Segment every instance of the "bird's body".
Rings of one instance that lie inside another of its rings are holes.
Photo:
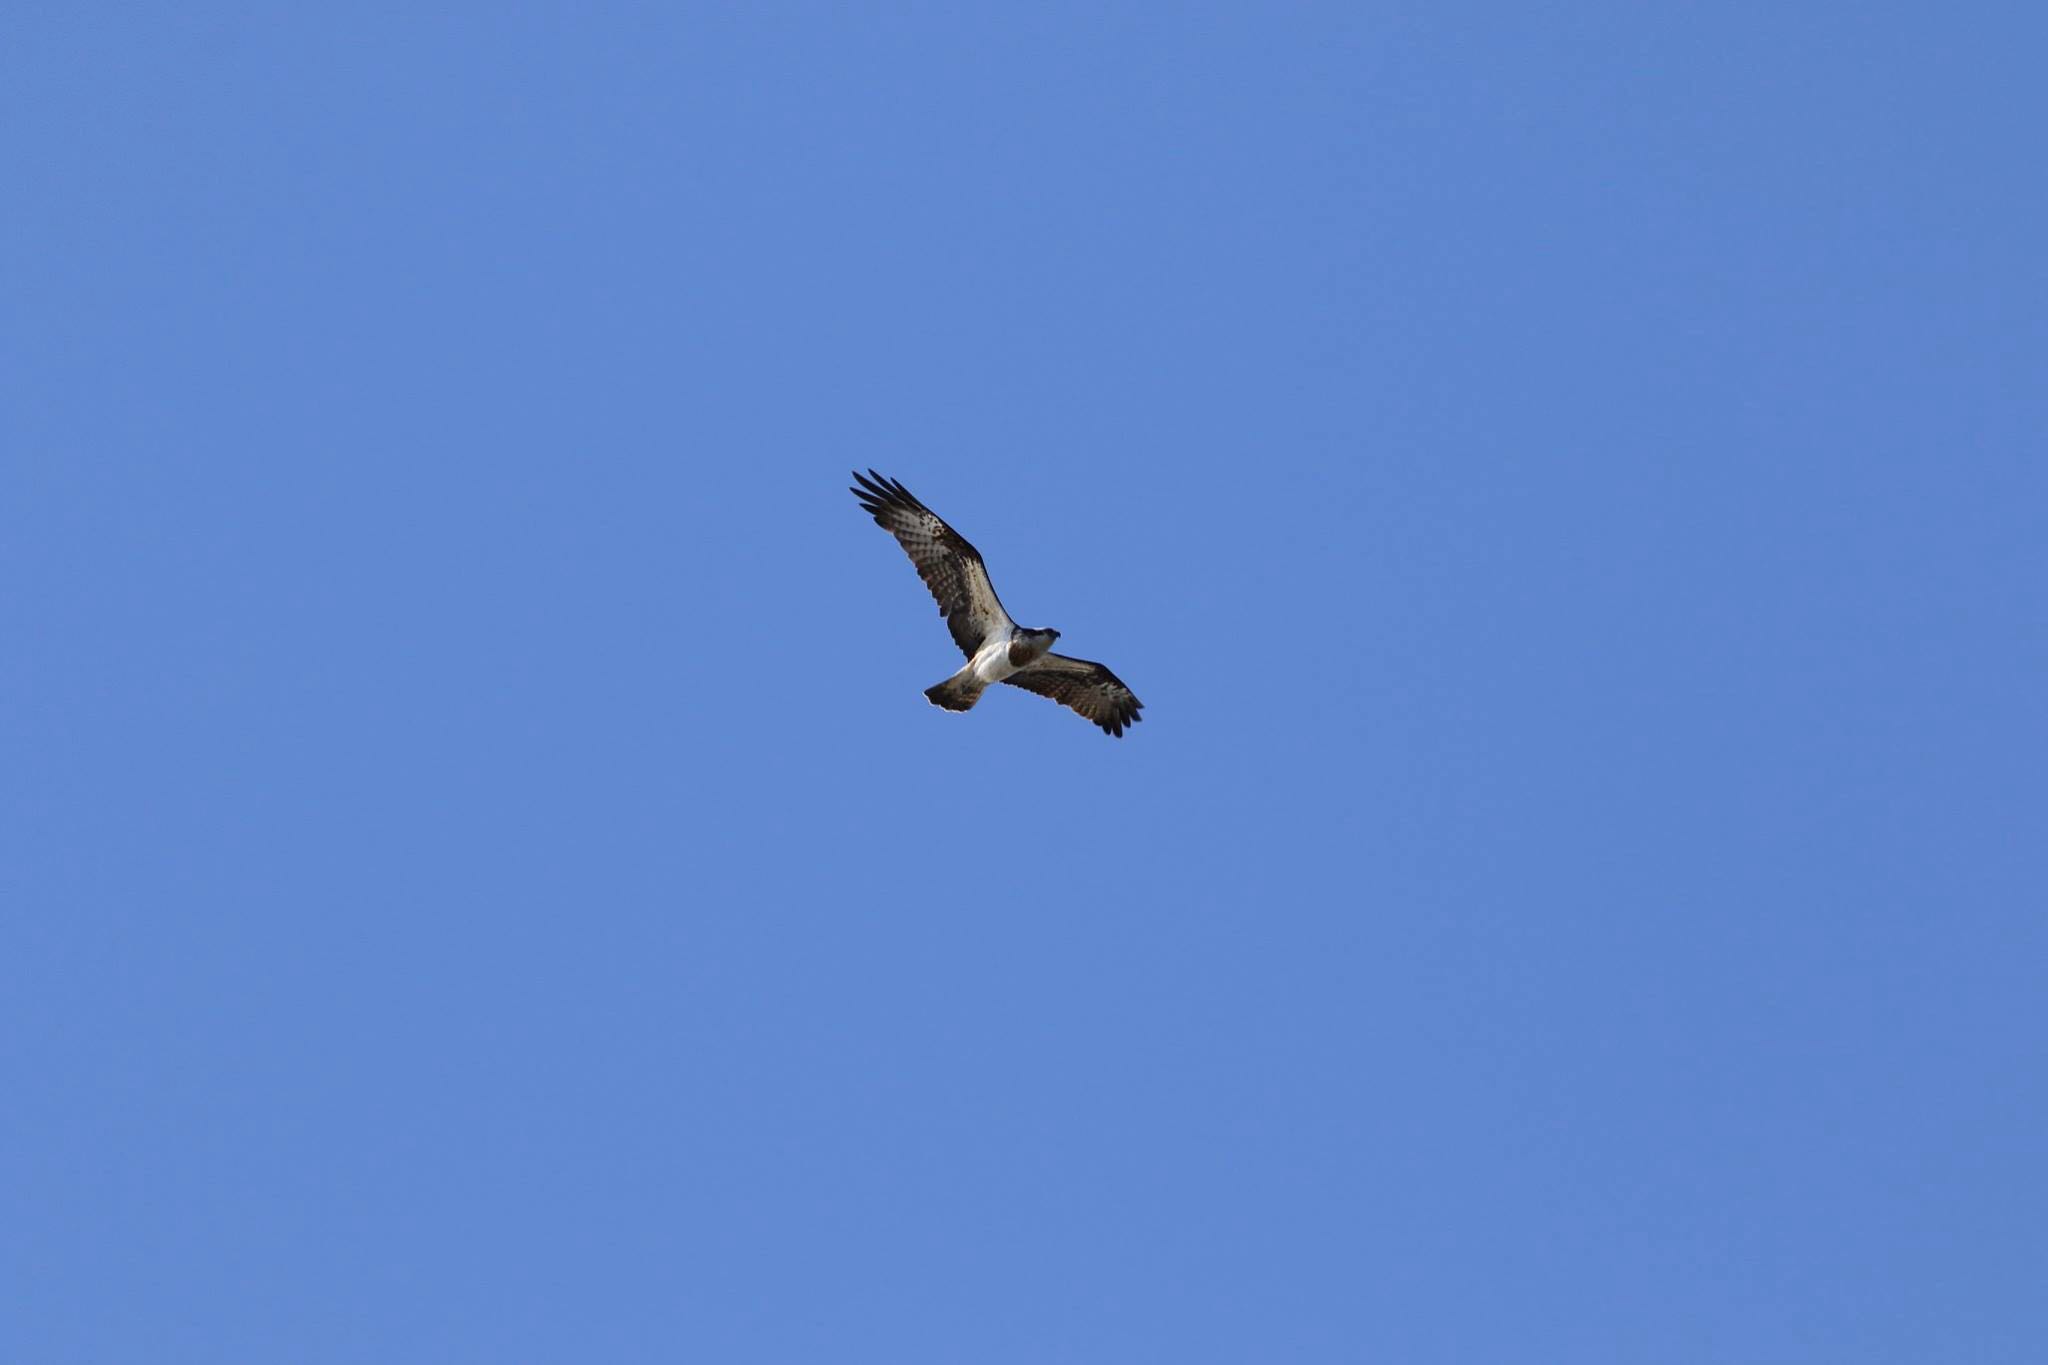
[[[967,663],[947,680],[925,690],[931,703],[951,711],[969,711],[989,686],[1004,682],[1057,700],[1117,737],[1139,720],[1142,704],[1121,681],[1103,665],[1050,652],[1060,631],[1019,627],[998,601],[979,552],[898,483],[870,470],[866,477],[856,472],[854,492],[865,510],[898,540],[931,590]]]
[[[969,710],[988,685],[1008,680],[1046,655],[1058,635],[1056,631],[1030,631],[1013,625],[994,633],[969,659],[968,663],[945,682],[927,690],[926,695],[934,704],[950,710]]]

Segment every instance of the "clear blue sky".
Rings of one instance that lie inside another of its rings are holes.
[[[2048,665],[2042,23],[2029,6],[1253,4],[455,6],[425,17],[204,3],[177,9],[20,3],[0,22],[1,328],[0,1358],[28,1362],[2038,1362],[2048,1333],[2048,1019],[2043,690]],[[848,468],[899,476],[985,551],[1007,604],[1134,684],[1147,720],[1123,741],[1007,688],[961,718],[921,699],[958,659],[909,564],[845,492]]]

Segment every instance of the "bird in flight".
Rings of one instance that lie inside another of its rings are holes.
[[[965,712],[974,706],[988,686],[1001,681],[1062,703],[1116,738],[1140,720],[1141,702],[1105,665],[1049,652],[1060,631],[1018,627],[998,600],[980,553],[898,482],[870,470],[866,476],[853,472],[857,485],[850,489],[875,521],[898,540],[933,595],[955,641],[969,661],[956,674],[924,691],[928,700],[945,710]]]

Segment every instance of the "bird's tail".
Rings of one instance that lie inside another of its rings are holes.
[[[973,675],[973,668],[969,667],[925,691],[924,695],[933,704],[949,711],[964,712],[974,707],[987,685]]]

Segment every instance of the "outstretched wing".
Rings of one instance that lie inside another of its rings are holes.
[[[1102,664],[1049,653],[1032,664],[1002,680],[1007,683],[1044,696],[1076,711],[1111,735],[1120,737],[1126,727],[1139,723],[1142,704],[1115,674]]]
[[[860,486],[851,488],[867,512],[901,544],[937,602],[957,645],[971,658],[991,634],[1014,626],[996,595],[979,552],[896,481],[885,478],[871,469],[867,476],[852,474]]]

